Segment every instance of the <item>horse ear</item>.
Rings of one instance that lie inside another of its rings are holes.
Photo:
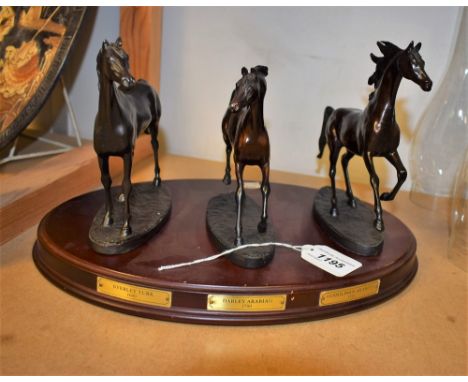
[[[411,41],[411,42],[408,46],[406,50],[410,50],[414,48],[414,41]]]
[[[107,40],[104,40],[103,44],[102,45],[103,50],[104,49],[108,47],[109,44]]]
[[[420,41],[414,48],[416,51],[419,51],[422,45]]]
[[[119,46],[117,47],[122,47],[122,40],[120,36],[116,39],[115,43]]]
[[[241,72],[242,76],[246,76],[244,75],[248,74],[248,71],[246,67],[242,67]]]

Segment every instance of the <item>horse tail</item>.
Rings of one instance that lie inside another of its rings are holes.
[[[319,140],[319,153],[316,157],[321,158],[323,154],[324,148],[326,144],[326,128],[327,122],[330,116],[334,110],[332,107],[328,106],[325,108],[321,134]]]
[[[159,97],[157,92],[152,88],[151,87],[152,93],[151,106],[152,122],[146,127],[145,131],[144,129],[145,134],[151,134],[151,129],[154,125],[158,125],[161,115],[161,105]]]

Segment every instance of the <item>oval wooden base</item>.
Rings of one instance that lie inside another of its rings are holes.
[[[217,252],[208,235],[205,224],[205,214],[208,202],[215,195],[225,192],[227,187],[220,181],[206,180],[166,181],[172,197],[172,217],[158,234],[141,246],[125,254],[114,256],[100,255],[93,251],[88,242],[88,232],[92,219],[104,200],[103,191],[92,192],[73,199],[57,207],[44,217],[39,226],[38,238],[33,251],[34,261],[44,275],[58,286],[75,295],[108,308],[135,315],[171,321],[239,325],[272,324],[317,319],[345,314],[371,306],[396,294],[409,284],[417,271],[416,244],[415,238],[405,225],[390,214],[384,213],[386,226],[384,244],[380,255],[373,257],[356,257],[364,266],[343,278],[337,278],[307,263],[296,253],[283,248],[276,248],[274,261],[261,269],[242,269],[226,259],[160,272],[158,266],[190,261],[208,256]],[[317,190],[273,183],[269,207],[269,222],[276,227],[277,241],[295,244],[324,244],[334,247],[312,218],[312,206]],[[250,196],[260,204],[258,192],[251,192]]]

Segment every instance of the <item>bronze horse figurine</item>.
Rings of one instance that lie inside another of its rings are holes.
[[[432,83],[424,68],[425,64],[419,53],[421,42],[414,46],[413,42],[404,50],[389,42],[377,42],[379,48],[384,57],[377,57],[371,53],[371,59],[376,65],[375,73],[368,80],[369,85],[373,84],[375,89],[369,96],[369,102],[364,111],[356,109],[342,108],[334,109],[329,106],[325,109],[322,129],[319,141],[319,150],[318,159],[322,156],[324,148],[327,142],[330,150],[330,166],[329,173],[332,188],[331,209],[330,213],[333,217],[338,215],[335,184],[336,164],[341,148],[345,147],[346,151],[341,160],[345,179],[348,204],[354,208],[356,204],[352,191],[347,168],[350,160],[354,155],[362,156],[370,176],[370,182],[374,193],[375,227],[378,231],[384,231],[384,226],[380,200],[387,201],[393,200],[407,176],[407,172],[401,160],[397,150],[400,138],[400,130],[395,118],[395,102],[398,89],[403,77],[417,84],[425,91],[431,91]],[[384,157],[396,168],[398,180],[392,191],[383,193],[379,197],[379,179],[374,169],[373,160],[375,156]]]
[[[124,174],[122,186],[125,206],[124,213],[124,221],[121,231],[121,237],[128,237],[131,233],[130,195],[132,190],[131,173],[133,155],[136,138],[143,129],[149,134],[150,132],[155,164],[155,177],[153,183],[157,188],[161,182],[158,160],[158,150],[159,146],[157,138],[159,121],[161,114],[161,106],[159,98],[155,90],[143,80],[136,81],[129,71],[129,61],[127,53],[122,49],[122,42],[119,36],[115,43],[104,41],[97,57],[97,70],[99,82],[99,105],[94,128],[94,148],[97,154],[101,173],[101,180],[105,190],[105,204],[106,212],[102,225],[107,226],[113,225],[113,204],[111,194],[111,185],[112,181],[109,171],[109,156],[118,156],[123,158],[124,166]]]
[[[241,223],[242,203],[244,196],[244,188],[243,173],[245,165],[256,165],[260,167],[262,174],[261,192],[262,196],[262,212],[260,221],[257,227],[258,232],[265,233],[267,226],[267,213],[268,197],[270,192],[269,175],[269,167],[270,154],[269,137],[264,125],[263,112],[263,106],[266,89],[266,82],[265,78],[268,74],[268,68],[264,66],[257,66],[248,71],[244,66],[241,70],[242,76],[232,93],[229,106],[222,120],[222,128],[223,136],[226,146],[226,167],[223,181],[226,185],[231,183],[230,169],[230,156],[233,149],[233,156],[235,165],[237,184],[236,198],[237,206],[236,234],[235,245],[242,245],[242,227]]]

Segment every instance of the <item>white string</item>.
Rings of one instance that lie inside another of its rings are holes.
[[[302,245],[293,245],[285,243],[271,242],[266,243],[261,243],[247,244],[235,247],[222,252],[221,253],[204,258],[182,263],[174,264],[170,265],[166,265],[158,267],[158,271],[168,270],[181,267],[190,266],[201,263],[215,260],[221,257],[243,249],[249,248],[253,248],[269,246],[277,246],[284,247],[301,253]]]

